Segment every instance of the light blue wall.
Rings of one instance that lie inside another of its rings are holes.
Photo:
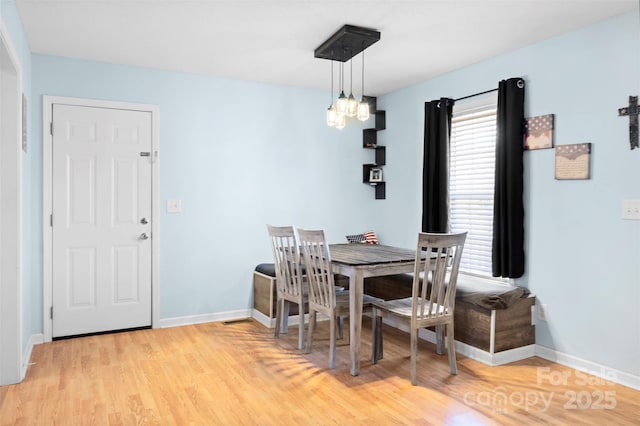
[[[304,227],[326,229],[329,240],[342,243],[345,234],[366,231],[374,222],[365,214],[374,201],[373,190],[361,183],[362,163],[371,162],[373,154],[362,149],[362,125],[350,125],[341,132],[324,125],[324,114],[328,104],[328,93],[279,86],[48,56],[34,55],[33,100],[36,110],[35,135],[41,132],[41,104],[43,95],[66,96],[156,104],[160,106],[161,222],[160,250],[161,304],[160,315],[162,319],[246,309],[252,306],[252,271],[256,264],[272,259],[265,224],[294,224]],[[183,213],[167,215],[165,207],[168,198],[181,199]],[[38,194],[42,191],[39,174],[35,180]]]
[[[413,245],[415,231],[420,225],[420,189],[424,102],[444,96],[456,98],[497,87],[498,80],[520,76],[526,79],[526,116],[555,114],[555,145],[592,142],[592,179],[583,181],[554,181],[554,149],[525,152],[525,193],[526,275],[517,283],[528,287],[536,294],[538,302],[548,306],[550,320],[536,324],[536,343],[569,354],[635,375],[640,375],[640,221],[621,220],[621,201],[626,198],[640,198],[640,149],[629,151],[629,119],[618,117],[617,109],[627,104],[629,95],[640,95],[640,24],[637,11],[480,63],[381,97],[379,103],[387,112],[388,131],[381,133],[383,144],[387,145],[388,164],[385,168],[388,199],[381,207],[378,227],[382,238],[392,244]]]
[[[33,315],[34,311],[41,310],[41,267],[41,244],[36,238],[34,232],[34,226],[40,219],[40,212],[37,208],[38,196],[32,185],[34,171],[41,167],[33,153],[33,145],[38,139],[33,137],[33,104],[28,101],[27,116],[27,143],[28,147],[27,154],[23,153],[23,283],[23,344],[25,348],[31,335],[41,332],[42,326],[41,315]],[[23,92],[29,101],[31,98],[31,87],[32,77],[31,53],[23,29],[22,25],[13,1],[0,1],[0,14],[9,34],[12,44],[21,63]]]

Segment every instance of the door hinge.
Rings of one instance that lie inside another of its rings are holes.
[[[51,306],[50,309],[50,319],[53,319],[53,306]]]
[[[50,122],[50,135],[53,136],[53,122]]]
[[[54,215],[50,214],[50,227],[53,227],[53,216]]]

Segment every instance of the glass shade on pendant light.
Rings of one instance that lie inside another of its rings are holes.
[[[346,115],[338,113],[336,115],[335,129],[343,129],[346,125]]]
[[[353,94],[352,92],[348,97],[347,102],[347,114],[345,114],[349,117],[355,117],[357,113],[358,105],[358,103]]]
[[[358,103],[357,108],[357,119],[361,121],[365,121],[369,119],[370,115],[369,107],[369,103],[364,100],[364,98]]]
[[[326,121],[327,125],[331,127],[335,127],[336,126],[337,116],[336,108],[333,104],[327,109],[326,116]]]
[[[347,113],[348,102],[348,98],[345,96],[344,91],[341,91],[341,92],[336,102],[336,109],[338,114],[341,114],[346,115]]]
[[[369,119],[370,114],[369,107],[369,103],[365,101],[364,80],[364,76],[365,58],[364,53],[365,47],[363,41],[362,58],[362,79],[361,81],[362,85],[361,98],[357,108],[357,119],[361,121],[365,121]]]

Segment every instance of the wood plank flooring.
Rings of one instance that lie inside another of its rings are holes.
[[[351,377],[348,367],[348,340],[338,344],[337,369],[328,370],[328,332],[326,323],[321,322],[311,355],[295,349],[298,328],[293,327],[277,341],[272,338],[272,331],[253,321],[227,325],[212,323],[165,329],[143,330],[57,341],[36,346],[26,378],[22,384],[0,387],[0,425],[130,425],[134,424],[193,425],[360,425],[411,424],[426,425],[550,424],[565,425],[637,425],[640,421],[640,392],[537,358],[533,358],[504,366],[492,368],[458,355],[458,376],[450,376],[446,356],[436,355],[432,344],[422,342],[418,359],[418,386],[412,387],[409,380],[409,340],[406,334],[385,326],[385,357],[375,366],[363,358],[360,376]],[[363,357],[370,352],[369,321],[365,319],[362,346]]]

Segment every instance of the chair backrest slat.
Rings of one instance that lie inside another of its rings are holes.
[[[268,233],[270,237],[274,260],[274,265],[276,272],[276,279],[278,292],[295,296],[299,296],[302,291],[302,284],[303,280],[302,273],[300,266],[300,255],[295,230],[293,226],[277,227],[267,225]]]
[[[428,320],[429,318],[453,315],[455,300],[455,295],[459,265],[466,236],[466,232],[457,234],[444,234],[420,233],[418,237],[412,294],[413,300],[412,321]],[[423,282],[421,287],[421,276]]]

